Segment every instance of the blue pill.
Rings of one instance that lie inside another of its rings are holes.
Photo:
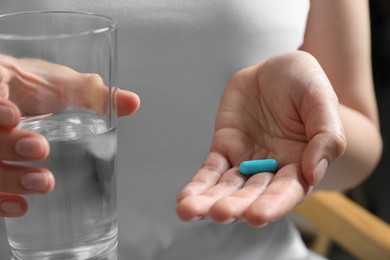
[[[239,168],[240,172],[244,175],[248,175],[265,172],[274,172],[278,168],[278,164],[276,160],[272,159],[264,159],[260,160],[256,160],[244,161],[239,165]]]

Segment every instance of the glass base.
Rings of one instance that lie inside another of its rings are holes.
[[[11,251],[11,255],[10,260],[117,260],[118,258],[117,250],[118,240],[109,241],[109,242],[105,244],[94,245],[93,247],[84,247],[72,249],[63,250],[59,251],[51,251],[28,253],[24,253],[13,251]]]

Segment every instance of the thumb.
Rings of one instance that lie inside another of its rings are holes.
[[[346,141],[345,136],[332,132],[323,132],[325,133],[320,133],[313,137],[309,142],[303,154],[302,165],[302,170],[304,177],[306,181],[309,186],[313,186],[317,185],[321,181],[324,176],[329,165],[335,160],[343,154],[346,148]]]
[[[108,108],[110,98],[113,103],[118,116],[123,116],[130,115],[136,112],[140,105],[140,99],[138,95],[133,92],[113,87],[111,89],[106,86],[100,76],[96,74],[79,74],[78,80],[66,86],[68,102],[69,104],[91,109],[100,114],[105,114]],[[109,97],[109,95],[113,96],[115,97]]]
[[[313,186],[317,185],[322,179],[329,165],[338,158],[345,152],[347,143],[342,120],[340,114],[340,106],[338,98],[329,80],[317,61],[311,59],[309,63],[311,66],[311,70],[307,70],[303,83],[306,87],[301,99],[297,106],[303,123],[305,128],[306,136],[308,142],[302,156],[302,173],[308,185]]]

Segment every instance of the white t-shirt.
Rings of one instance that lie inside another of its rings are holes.
[[[189,1],[177,0],[64,0],[60,1],[46,0],[33,0],[25,1],[1,0],[0,13],[28,10],[53,9],[86,11],[110,15],[119,21],[119,48],[118,86],[139,93],[143,105],[135,116],[119,120],[118,182],[119,212],[119,260],[146,260],[213,260],[306,259],[307,251],[293,226],[285,219],[261,229],[250,228],[245,224],[217,225],[209,221],[183,223],[175,213],[175,200],[178,193],[199,168],[209,149],[214,127],[214,119],[220,96],[231,75],[239,69],[257,63],[278,52],[297,49],[302,42],[310,0],[193,0]]]

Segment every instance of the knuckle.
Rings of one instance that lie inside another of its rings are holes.
[[[10,74],[7,69],[0,64],[0,83],[8,83],[10,79]]]
[[[344,134],[343,134],[336,133],[332,134],[333,145],[335,148],[335,158],[336,158],[342,155],[345,151],[347,147],[347,142],[346,138]]]
[[[85,73],[85,78],[88,84],[93,85],[101,85],[103,84],[103,80],[101,76],[99,74],[95,73],[87,73],[86,75]]]
[[[250,68],[244,68],[234,73],[231,77],[228,83],[228,86],[231,86],[237,89],[246,88],[246,79],[249,72],[250,74]]]

